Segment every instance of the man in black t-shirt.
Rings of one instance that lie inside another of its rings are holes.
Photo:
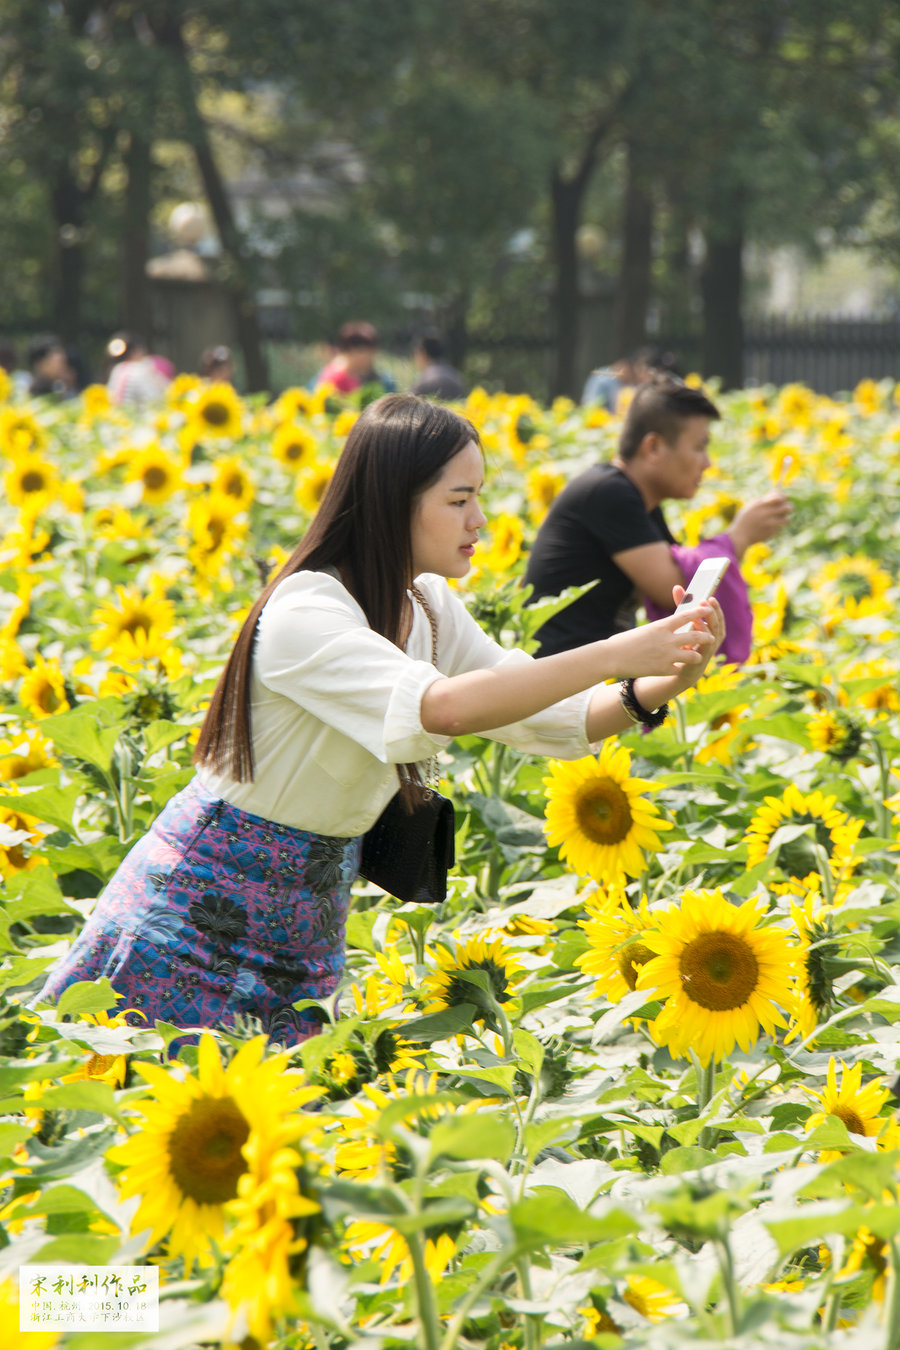
[[[654,377],[637,389],[625,418],[617,453],[611,463],[592,466],[573,480],[555,500],[535,539],[523,582],[533,585],[533,599],[559,594],[565,588],[599,579],[599,584],[545,623],[538,632],[541,656],[555,654],[636,626],[636,609],[647,599],[671,613],[673,585],[687,582],[671,551],[675,542],[662,514],[661,503],[668,498],[691,499],[710,463],[708,448],[711,422],[721,415],[703,392],[667,375]],[[738,562],[749,544],[768,539],[785,524],[792,508],[781,492],[773,492],[742,507],[723,539],[723,548]]]

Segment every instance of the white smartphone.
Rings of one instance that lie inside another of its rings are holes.
[[[684,598],[674,611],[676,615],[691,608],[701,601],[710,599],[715,593],[730,563],[730,559],[726,557],[711,557],[705,559],[700,563],[688,584]],[[688,623],[676,629],[675,633],[690,632],[694,624]]]

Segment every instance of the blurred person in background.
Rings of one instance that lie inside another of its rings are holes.
[[[447,360],[443,341],[436,331],[429,330],[419,336],[413,351],[413,360],[418,372],[418,377],[411,390],[413,394],[447,401],[463,399],[467,391],[459,373]]]
[[[679,374],[674,353],[662,352],[653,347],[641,347],[620,358],[609,366],[597,368],[589,374],[582,393],[581,402],[582,406],[601,406],[614,413],[619,409],[620,397],[625,390],[633,390],[641,385],[655,373]]]
[[[227,345],[218,345],[213,347],[208,347],[202,352],[198,365],[198,372],[200,377],[211,382],[223,382],[233,384],[234,380],[234,362],[232,350]]]
[[[106,354],[109,365],[107,385],[111,403],[119,404],[145,405],[162,401],[174,373],[174,366],[166,358],[150,354],[143,339],[134,333],[120,331],[113,335],[106,347]]]
[[[394,380],[375,367],[379,341],[377,329],[370,323],[363,321],[350,321],[341,326],[336,341],[337,352],[318,373],[315,382],[317,388],[327,384],[333,386],[341,393],[351,393],[367,385],[378,384],[387,392],[393,392]]]
[[[71,398],[77,393],[75,373],[70,363],[66,347],[58,336],[51,334],[44,334],[33,338],[28,347],[28,362],[30,374],[29,395],[35,397],[51,395],[63,399]]]

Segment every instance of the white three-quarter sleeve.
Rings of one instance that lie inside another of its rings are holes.
[[[445,675],[455,675],[474,670],[533,663],[535,658],[518,649],[508,650],[500,646],[481,629],[461,601],[440,578],[418,578],[417,583],[426,593],[438,621],[439,633],[438,666]],[[592,752],[585,727],[593,688],[558,702],[523,720],[479,733],[524,752],[560,758],[578,758]]]
[[[405,763],[427,759],[447,743],[450,738],[428,734],[422,727],[420,709],[423,693],[442,676],[429,661],[414,659],[366,626],[363,612],[339,582],[326,573],[305,572],[282,582],[266,605],[261,616],[254,655],[259,680],[266,690],[284,697],[362,747],[382,763]]]

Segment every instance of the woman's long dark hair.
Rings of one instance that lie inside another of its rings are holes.
[[[254,771],[250,712],[250,673],[257,625],[261,611],[278,583],[299,571],[335,567],[364,612],[371,628],[399,646],[407,591],[413,577],[411,518],[417,497],[438,479],[444,466],[471,441],[480,444],[476,430],[468,421],[446,408],[411,395],[389,394],[366,406],[350,432],[331,481],[310,528],[281,570],[265,587],[249,613],[211,699],[194,754],[194,762],[242,781],[252,780]]]

